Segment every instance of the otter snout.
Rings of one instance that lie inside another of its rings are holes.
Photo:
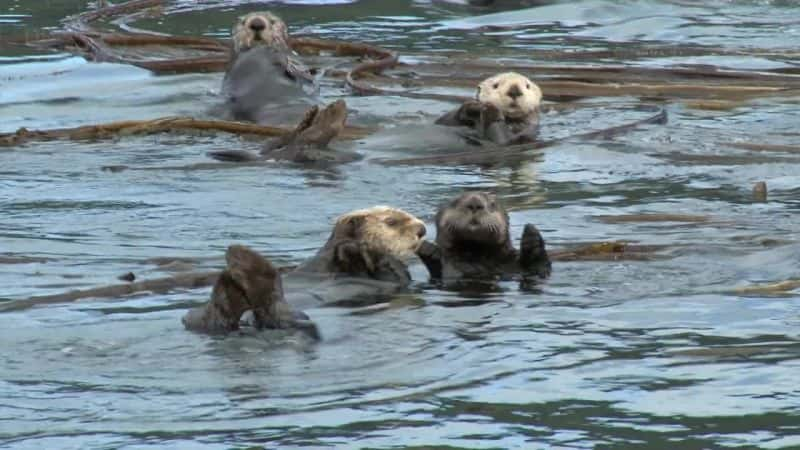
[[[266,23],[262,18],[258,17],[255,17],[249,21],[248,27],[252,30],[257,33],[266,29],[267,24]]]
[[[515,99],[523,95],[522,91],[517,84],[513,84],[506,93],[507,95],[513,99]]]

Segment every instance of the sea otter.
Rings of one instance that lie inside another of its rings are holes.
[[[414,256],[426,231],[423,221],[404,211],[386,206],[377,206],[371,208],[353,211],[339,217],[327,242],[316,254],[287,274],[285,284],[272,264],[253,250],[239,245],[231,246],[226,254],[227,267],[215,283],[209,303],[190,311],[183,319],[184,326],[190,330],[211,333],[223,333],[237,330],[243,313],[248,310],[253,311],[253,325],[257,328],[300,328],[313,337],[320,336],[315,326],[301,310],[323,306],[352,306],[381,301],[382,296],[407,286],[411,280],[405,261]],[[284,295],[284,284],[293,285]]]
[[[286,161],[299,163],[331,164],[351,162],[360,159],[361,155],[355,152],[334,150],[328,147],[329,142],[344,129],[347,116],[347,110],[345,101],[340,99],[321,109],[317,105],[310,108],[300,122],[292,132],[268,142],[257,155],[243,150],[228,150],[209,152],[208,155],[217,160],[228,162],[279,161]]]
[[[455,198],[439,209],[435,218],[437,233],[435,244],[425,240],[417,252],[428,269],[432,278],[446,281],[500,279],[520,274],[526,280],[549,277],[551,270],[551,263],[547,254],[543,237],[534,225],[528,223],[524,228],[519,250],[514,248],[510,237],[508,213],[493,195],[483,192],[467,192]]]
[[[314,90],[314,77],[307,68],[295,58],[288,43],[289,39],[286,24],[279,18],[270,12],[253,12],[239,18],[233,28],[231,37],[232,45],[231,57],[223,81],[221,90],[229,116],[233,119],[271,125],[292,123],[296,121],[309,106],[315,103],[314,99],[307,93],[306,89]]]
[[[477,88],[476,99],[465,102],[458,108],[438,118],[436,124],[451,126],[467,126],[476,131],[479,139],[488,140],[498,145],[508,145],[532,142],[537,139],[539,124],[539,108],[542,97],[541,89],[526,77],[514,72],[507,72],[492,76],[481,82]]]

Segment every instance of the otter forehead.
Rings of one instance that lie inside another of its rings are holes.
[[[394,217],[412,221],[420,221],[417,218],[409,213],[398,208],[383,205],[379,205],[368,208],[351,211],[342,215],[337,218],[336,222],[342,222],[354,217],[381,218]]]
[[[467,203],[471,201],[479,201],[483,203],[487,203],[496,199],[494,195],[484,192],[467,192],[454,199],[452,203],[454,205],[462,206]]]

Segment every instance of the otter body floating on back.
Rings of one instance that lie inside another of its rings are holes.
[[[446,281],[495,279],[521,275],[524,279],[549,277],[551,270],[551,263],[546,251],[544,239],[534,225],[528,223],[524,229],[519,250],[513,247],[509,233],[509,221],[507,212],[496,200],[494,196],[483,192],[466,192],[439,209],[436,216],[437,234],[435,244],[425,241],[420,247],[418,254],[431,274],[432,278]]]
[[[230,64],[223,80],[222,92],[226,99],[226,110],[233,119],[272,125],[285,125],[300,122],[292,132],[267,144],[259,155],[239,150],[228,150],[212,152],[208,155],[220,161],[233,162],[280,160],[302,163],[342,163],[360,159],[360,155],[352,152],[338,152],[328,148],[329,141],[343,130],[347,116],[347,108],[343,100],[339,100],[321,109],[315,100],[305,92],[304,88],[310,83],[315,87],[314,79],[309,70],[294,58],[288,43],[289,39],[286,24],[276,16],[268,12],[254,12],[241,17],[234,26],[232,33],[233,50]]]
[[[468,126],[476,132],[479,139],[490,141],[498,145],[507,145],[533,142],[537,139],[539,124],[539,108],[543,94],[537,85],[524,76],[514,72],[509,72],[496,75],[481,82],[478,87],[475,100],[467,101],[457,109],[446,114],[437,119],[436,124],[451,126]]]
[[[316,254],[287,275],[287,283],[295,282],[301,288],[284,294],[282,279],[272,264],[253,250],[243,246],[231,246],[226,254],[227,267],[214,286],[210,301],[204,306],[192,310],[182,319],[186,328],[195,331],[213,333],[223,333],[237,330],[242,316],[247,309],[253,311],[253,325],[257,328],[298,328],[317,338],[319,334],[315,326],[300,309],[323,306],[349,306],[379,301],[385,296],[405,287],[412,281],[404,261],[414,256],[425,234],[424,223],[412,215],[398,209],[382,206],[349,212],[339,217],[327,242]],[[327,290],[313,291],[315,284],[324,284]]]

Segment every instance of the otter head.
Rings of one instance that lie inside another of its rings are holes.
[[[439,210],[436,217],[437,238],[436,243],[446,249],[450,249],[461,244],[468,243],[483,248],[499,248],[509,245],[508,215],[504,208],[497,203],[495,196],[484,192],[468,192],[461,195]]]
[[[286,24],[279,18],[270,12],[253,12],[240,17],[237,21],[232,30],[232,37],[234,53],[238,53],[253,47],[261,45],[275,49],[282,52],[289,53],[289,38]]]
[[[537,113],[542,97],[542,93],[539,87],[526,77],[514,72],[507,72],[490,77],[479,84],[476,96],[478,101],[491,104],[501,111],[506,120],[523,121]]]
[[[376,206],[371,208],[352,211],[337,218],[330,240],[352,239],[366,242],[374,248],[402,260],[410,259],[414,255],[426,232],[424,223],[414,216],[402,210],[385,206]]]

